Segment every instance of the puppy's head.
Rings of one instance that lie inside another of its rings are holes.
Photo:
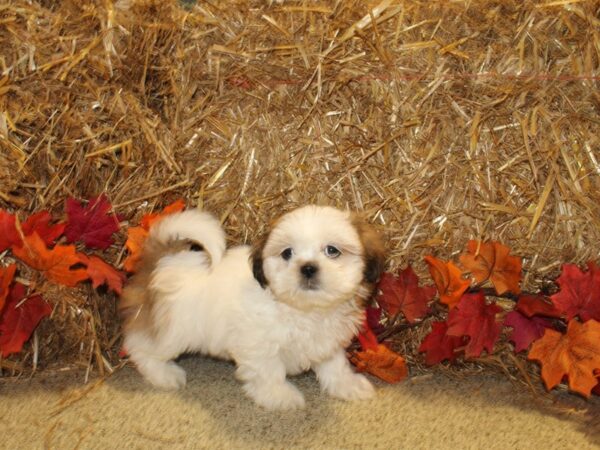
[[[263,287],[269,286],[278,300],[300,309],[326,308],[345,302],[356,296],[365,297],[369,295],[383,268],[385,258],[383,245],[379,236],[371,227],[354,215],[334,208],[310,205],[285,214],[277,221],[269,234],[254,247],[252,259],[254,276]]]

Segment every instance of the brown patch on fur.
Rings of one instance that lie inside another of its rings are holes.
[[[253,274],[254,278],[258,281],[262,288],[266,288],[268,281],[264,275],[263,266],[263,250],[268,238],[269,234],[265,233],[262,237],[252,244],[250,258],[252,269]]]
[[[159,300],[156,294],[150,287],[152,274],[159,260],[165,256],[191,250],[201,244],[188,240],[172,240],[165,243],[149,237],[144,246],[141,258],[138,264],[136,273],[130,278],[122,293],[118,306],[118,310],[123,322],[123,328],[126,333],[132,331],[146,331],[153,335],[160,326],[153,315],[153,309]]]
[[[366,289],[369,298],[373,294],[378,281],[384,270],[386,259],[386,252],[382,237],[375,227],[367,222],[357,214],[353,214],[350,221],[357,231],[363,248],[364,273],[363,284]]]

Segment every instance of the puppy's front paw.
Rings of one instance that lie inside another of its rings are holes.
[[[331,396],[345,400],[364,400],[374,397],[375,391],[371,383],[365,376],[355,373],[351,374],[347,374],[328,386],[327,391]]]
[[[165,389],[174,390],[182,388],[186,385],[186,374],[185,370],[178,366],[175,362],[170,361],[168,362],[162,362],[153,364],[152,367],[146,367],[144,374],[148,380],[155,386]]]
[[[258,405],[271,410],[286,410],[299,409],[305,407],[305,401],[303,396],[299,390],[293,385],[287,381],[283,383],[269,384],[262,384],[258,385],[253,383],[248,383],[244,385],[244,390]]]

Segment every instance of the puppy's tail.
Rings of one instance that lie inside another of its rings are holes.
[[[181,246],[182,243],[192,250],[202,250],[208,253],[213,265],[217,263],[222,259],[226,246],[225,234],[219,221],[210,213],[198,210],[189,210],[169,215],[163,218],[151,228],[145,244],[146,250],[151,252],[154,248],[160,253],[172,251]]]

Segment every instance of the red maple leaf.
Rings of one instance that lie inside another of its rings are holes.
[[[87,247],[91,248],[106,249],[113,243],[112,234],[119,230],[119,222],[117,216],[109,212],[112,208],[105,195],[103,195],[89,199],[88,205],[84,207],[80,202],[72,198],[68,198],[66,202],[66,210],[68,218],[65,234],[68,242],[83,241]]]
[[[597,374],[600,369],[600,323],[592,319],[583,324],[575,320],[571,320],[568,324],[566,335],[552,329],[546,329],[542,338],[534,342],[527,359],[539,361],[542,367],[541,375],[548,390],[559,384],[565,375],[568,377],[570,389],[589,398],[592,389],[598,382]]]
[[[559,311],[565,314],[567,320],[571,320],[574,316],[579,316],[583,322],[593,319],[600,321],[600,268],[593,262],[588,262],[589,271],[583,272],[574,264],[563,264],[561,275],[556,279],[561,291],[551,296],[551,300]]]
[[[370,327],[366,318],[365,318],[362,329],[359,333],[357,337],[360,343],[363,350],[371,349],[374,350],[379,344],[376,336]]]
[[[3,313],[0,317],[0,354],[5,357],[13,353],[17,353],[21,351],[23,344],[27,341],[38,324],[43,317],[47,316],[52,312],[52,308],[38,295],[25,299],[25,287],[21,284],[15,283],[12,288],[8,297]]]
[[[10,286],[13,280],[16,270],[16,264],[12,264],[6,267],[0,267],[0,313],[1,315],[5,302],[5,301],[9,294],[10,290]]]
[[[449,312],[447,334],[451,336],[468,336],[470,339],[465,348],[465,355],[468,357],[479,357],[484,349],[490,354],[493,352],[493,347],[499,336],[501,327],[496,320],[496,314],[502,310],[499,306],[494,303],[487,305],[483,294],[479,292],[471,294],[465,294],[455,309]]]
[[[52,217],[48,211],[44,211],[31,215],[21,226],[24,236],[32,235],[35,231],[42,239],[46,245],[51,246],[63,233],[66,227],[65,223],[50,224]]]
[[[552,325],[548,320],[538,317],[529,318],[517,311],[511,311],[506,316],[503,325],[508,327],[512,327],[513,331],[508,339],[514,343],[514,349],[515,353],[525,350],[529,347],[531,343],[542,337],[546,328],[550,328]]]
[[[510,250],[509,248],[495,241],[485,242],[470,240],[467,245],[467,252],[460,255],[460,262],[466,269],[470,271],[479,284],[490,279],[498,294],[502,294],[508,291],[515,293],[519,293],[520,289],[519,285],[521,277],[521,259],[513,256],[509,256]]]
[[[432,322],[432,330],[424,339],[419,348],[419,352],[426,352],[425,359],[426,364],[432,366],[445,360],[454,361],[460,353],[459,349],[467,343],[468,338],[464,336],[450,336],[447,334],[448,326],[447,322]]]
[[[528,317],[537,316],[535,315],[557,318],[561,318],[561,312],[550,302],[546,301],[545,297],[537,295],[528,295],[524,294],[519,296],[516,309]]]
[[[462,273],[460,269],[451,262],[445,262],[427,254],[424,258],[429,267],[430,273],[434,281],[440,296],[440,301],[445,304],[452,310],[460,300],[464,292],[469,288],[470,281],[462,279]]]
[[[355,352],[350,355],[350,362],[355,365],[358,372],[367,372],[389,383],[396,383],[404,379],[408,375],[408,370],[404,358],[383,344],[379,344],[374,348],[369,348],[363,351]]]
[[[16,228],[15,223],[16,219],[14,215],[0,209],[0,253],[16,244],[20,243],[21,240]]]
[[[383,330],[383,326],[380,322],[381,320],[382,310],[381,308],[367,307],[366,310],[366,318],[368,327],[372,329],[374,333],[379,333]]]
[[[409,323],[412,323],[426,315],[429,309],[428,304],[432,299],[437,289],[433,285],[422,287],[418,287],[419,279],[410,266],[407,268],[398,272],[398,277],[386,271],[381,277],[378,287],[380,291],[377,297],[377,302],[386,312],[392,316],[396,315],[401,311],[404,315]]]
[[[115,268],[97,256],[89,256],[81,255],[82,261],[87,267],[86,271],[90,278],[94,288],[98,288],[100,285],[105,284],[116,293],[120,295],[126,278],[125,274]]]
[[[35,232],[31,235],[25,237],[22,247],[13,247],[13,254],[18,258],[31,267],[42,272],[46,278],[56,282],[73,288],[77,283],[88,278],[87,270],[71,267],[83,263],[81,255],[76,252],[73,245],[64,246],[58,245],[51,249],[47,248],[43,240]]]

